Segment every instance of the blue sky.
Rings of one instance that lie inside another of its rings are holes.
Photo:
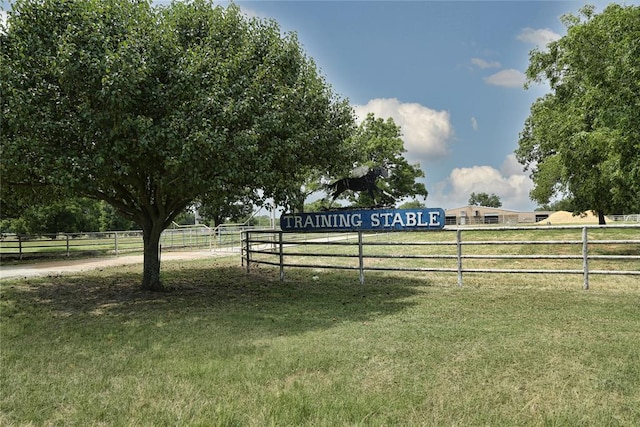
[[[516,210],[533,210],[536,206],[527,196],[533,184],[512,155],[532,102],[547,91],[545,86],[536,86],[524,91],[523,84],[530,50],[566,34],[560,18],[565,13],[576,13],[586,3],[595,4],[597,14],[611,2],[578,0],[568,1],[235,1],[248,15],[277,20],[283,31],[295,31],[307,54],[314,59],[321,72],[337,94],[349,100],[360,118],[371,112],[382,118],[392,117],[402,128],[407,160],[419,162],[426,175],[424,181],[429,192],[426,204],[431,207],[452,208],[466,205],[471,192],[495,193],[501,198],[504,208]],[[638,4],[640,0],[630,0],[621,4]]]
[[[502,199],[504,209],[533,210],[536,206],[527,196],[533,184],[512,155],[532,101],[546,92],[546,86],[536,86],[526,90],[522,87],[530,50],[566,34],[560,18],[565,13],[575,13],[587,2],[579,1],[236,1],[250,15],[277,20],[284,31],[295,31],[307,54],[313,59],[336,93],[349,100],[361,117],[372,111],[379,117],[391,117],[402,127],[407,159],[419,163],[426,174],[425,183],[429,192],[426,204],[431,207],[453,208],[466,205],[471,192],[495,193]],[[609,2],[591,1],[600,13]]]

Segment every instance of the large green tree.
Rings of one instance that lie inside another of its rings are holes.
[[[309,165],[330,164],[331,153],[339,148],[353,127],[353,113],[347,102],[335,96],[312,62],[303,52],[295,34],[282,34],[277,23],[247,17],[233,4],[225,8],[204,0],[153,7],[149,1],[117,0],[19,0],[13,3],[6,28],[0,34],[0,120],[2,186],[11,187],[58,185],[72,193],[106,201],[127,218],[136,222],[144,232],[144,263],[142,288],[152,290],[164,289],[160,280],[159,237],[172,220],[202,194],[214,192],[229,199],[250,189],[255,203],[270,197],[276,204],[286,202],[303,180]]]
[[[406,151],[402,137],[401,127],[397,125],[392,118],[384,119],[375,117],[374,113],[369,113],[365,119],[360,123],[353,136],[347,143],[349,155],[354,163],[343,163],[341,173],[346,174],[356,166],[382,166],[388,168],[390,173],[388,178],[378,178],[378,187],[397,201],[403,198],[428,197],[428,192],[424,184],[416,180],[425,176],[419,164],[410,164],[404,156]],[[344,196],[349,198],[358,206],[370,206],[373,202],[365,191],[357,196],[348,191]]]
[[[552,91],[534,102],[520,137],[517,158],[530,172],[535,185],[530,198],[543,205],[555,197],[571,199],[574,212],[592,210],[598,214],[602,225],[605,221],[604,215],[640,210],[640,90],[640,7],[611,4],[600,14],[595,14],[592,6],[583,7],[578,16],[570,15],[562,17],[568,31],[565,36],[549,44],[546,49],[532,51],[527,72],[528,84],[535,82],[548,82]]]

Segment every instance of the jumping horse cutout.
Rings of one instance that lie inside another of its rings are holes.
[[[390,195],[379,188],[376,183],[378,177],[388,178],[388,169],[378,166],[371,168],[364,165],[353,170],[350,177],[340,179],[328,185],[329,190],[332,191],[331,198],[330,207],[338,196],[348,190],[360,192],[367,191],[376,204],[376,193],[380,193],[394,200]]]

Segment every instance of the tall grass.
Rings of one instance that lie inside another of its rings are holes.
[[[163,277],[172,292],[151,295],[138,290],[139,266],[123,267],[78,275],[2,282],[1,305],[0,425],[232,426],[345,425],[640,425],[640,287],[634,278],[600,278],[601,283],[588,292],[564,283],[562,276],[471,275],[463,289],[456,288],[454,276],[433,274],[369,274],[363,287],[352,272],[292,269],[281,284],[274,268],[262,267],[247,275],[236,258],[163,263]]]

